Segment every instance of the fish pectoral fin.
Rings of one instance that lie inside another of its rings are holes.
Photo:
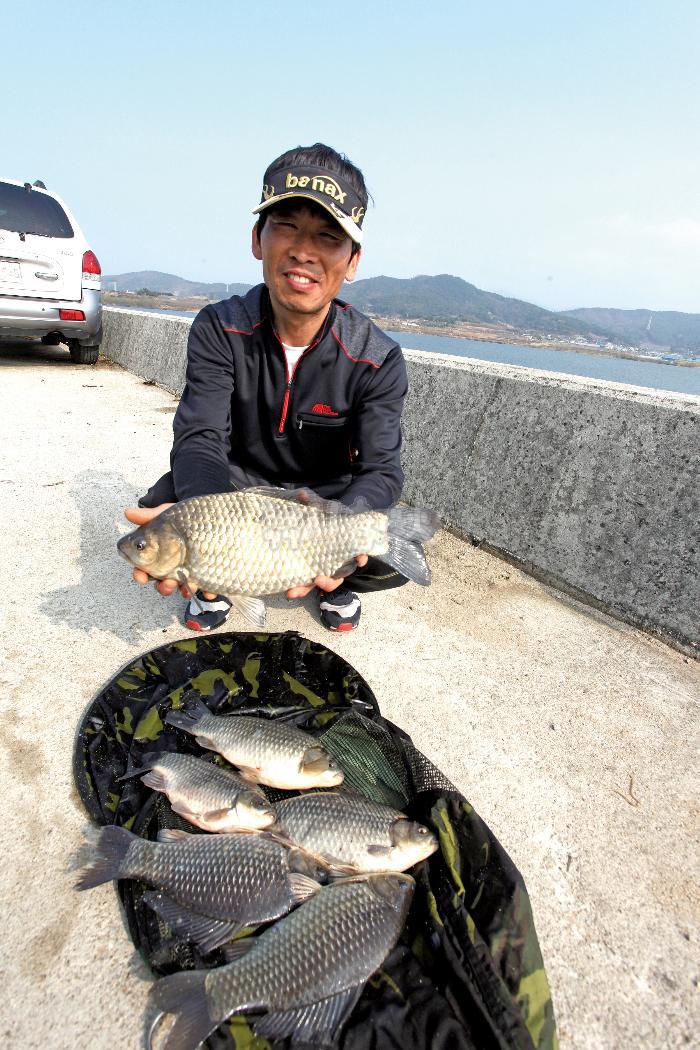
[[[192,821],[193,818],[196,818],[200,815],[188,808],[186,804],[180,800],[176,800],[176,802],[170,801],[171,808],[174,812],[188,820]]]
[[[333,880],[358,874],[358,867],[341,859],[328,854],[323,854],[323,860],[332,870],[328,873],[329,880]]]
[[[210,811],[199,814],[200,818],[209,822],[214,822],[221,821],[227,818],[231,811],[231,807],[227,807]]]
[[[184,570],[181,568],[175,571],[174,577],[180,585],[186,587],[189,593],[190,600],[194,603],[200,613],[205,612],[196,594],[198,587],[197,581],[188,576]]]
[[[204,914],[198,913],[184,907],[167,896],[157,891],[149,891],[142,898],[167,924],[176,936],[195,942],[202,952],[207,953],[229,940],[242,928],[241,924],[231,920],[220,920]]]
[[[352,574],[358,567],[357,560],[354,558],[345,562],[334,571],[330,575],[335,578],[341,577],[344,578]]]
[[[233,962],[243,957],[258,943],[255,937],[251,936],[246,936],[229,943],[223,947],[223,952],[227,963]]]
[[[392,851],[392,847],[374,844],[367,846],[367,853],[373,856],[390,856]]]
[[[311,746],[305,751],[300,762],[300,771],[314,773],[319,772],[323,772],[329,768],[329,755],[323,748]]]
[[[258,767],[251,767],[238,765],[237,768],[237,773],[246,781],[250,783],[259,783],[259,778],[262,770]]]
[[[356,1004],[363,987],[364,983],[333,996],[293,1010],[281,1012],[270,1012],[254,1025],[255,1035],[272,1040],[291,1036],[295,1040],[316,1043],[333,1043],[336,1032],[345,1021]]]
[[[289,877],[292,898],[295,904],[299,904],[313,896],[321,889],[320,883],[313,879],[300,873],[292,873]]]
[[[162,843],[169,843],[181,841],[188,839],[193,836],[193,833],[183,830],[171,828],[163,828],[158,831],[157,840]]]
[[[245,617],[257,627],[264,628],[266,621],[266,614],[265,603],[259,598],[241,595],[226,595],[231,604]]]

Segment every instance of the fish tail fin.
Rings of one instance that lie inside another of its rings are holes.
[[[121,877],[123,864],[130,847],[136,837],[124,828],[111,825],[101,829],[94,842],[89,844],[89,863],[81,871],[74,888],[84,890]]]
[[[205,981],[208,971],[200,970],[176,973],[158,980],[151,990],[149,1000],[152,1007],[159,1012],[177,1015],[175,1023],[169,1030],[164,1042],[157,1044],[164,1050],[189,1050],[200,1045],[216,1028],[223,1018],[216,1020],[210,1016],[206,992]],[[153,1045],[149,1038],[149,1047]]]
[[[421,543],[432,537],[440,524],[439,517],[433,511],[410,507],[395,507],[388,512],[389,522],[388,528],[389,544],[387,553],[382,555],[382,559],[410,580],[418,584],[425,585],[430,584],[431,576]]]
[[[186,701],[182,709],[169,711],[165,717],[165,722],[170,725],[180,728],[188,732],[193,732],[204,717],[212,713],[203,701],[199,697],[194,697]]]

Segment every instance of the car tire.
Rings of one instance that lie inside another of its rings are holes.
[[[93,365],[97,362],[99,354],[99,345],[84,346],[74,341],[69,341],[69,348],[71,361],[76,364],[88,364]]]

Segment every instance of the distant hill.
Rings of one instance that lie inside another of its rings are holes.
[[[608,333],[593,323],[546,310],[529,303],[482,290],[458,277],[444,274],[435,276],[420,275],[410,279],[399,279],[382,276],[358,281],[343,288],[340,296],[365,312],[379,315],[428,320],[463,321],[492,324],[505,324],[521,330],[556,336],[591,336],[597,339],[608,339]]]
[[[116,275],[104,275],[102,284],[108,291],[135,292],[146,288],[151,291],[171,294],[177,297],[203,296],[215,300],[236,294],[244,294],[252,286],[241,283],[231,283],[227,285],[221,282],[213,283],[193,282],[172,274],[163,273],[158,271],[141,271]]]
[[[566,316],[597,325],[611,332],[621,340],[639,346],[649,346],[700,351],[700,315],[666,311],[658,312],[640,309],[628,310],[597,308],[584,308],[566,312]]]
[[[420,275],[406,280],[380,276],[358,281],[343,287],[340,297],[365,312],[380,316],[439,322],[470,322],[476,324],[504,325],[519,333],[542,338],[567,339],[578,336],[600,344],[608,341],[628,345],[700,352],[700,314],[591,308],[557,312],[547,310],[527,302],[485,291],[458,277],[443,274],[434,276]],[[175,275],[153,270],[104,276],[104,289],[131,292],[146,288],[154,292],[168,293],[178,298],[200,296],[215,300],[246,292],[252,286],[241,283],[207,283],[190,281]]]

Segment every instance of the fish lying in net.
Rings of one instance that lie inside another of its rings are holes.
[[[240,956],[228,965],[212,969],[177,973],[159,980],[151,991],[151,1004],[160,1011],[176,1015],[176,1020],[159,1046],[164,1050],[193,1050],[232,1014],[244,1011],[267,1012],[254,1026],[255,1034],[273,1041],[289,1037],[315,1045],[332,1042],[352,1010],[365,983],[382,964],[397,941],[406,919],[414,891],[414,880],[406,874],[386,873],[344,880],[326,887],[301,907],[258,936],[238,940],[233,948]]]
[[[372,802],[362,797],[337,791],[310,793],[282,800],[275,805],[276,821],[271,830],[277,835],[300,847],[337,871],[348,873],[379,871],[403,871],[429,856],[438,848],[437,838],[426,826],[409,820],[399,811],[387,806]]]
[[[205,953],[222,944],[246,926],[278,918],[319,891],[325,874],[324,867],[298,849],[290,850],[264,832],[247,832],[222,835],[202,835],[173,830],[161,830],[158,843],[145,840],[118,826],[108,826],[101,829],[90,846],[92,854],[90,862],[81,872],[75,888],[85,890],[114,879],[133,878],[157,887],[157,891],[145,894],[144,900],[161,915],[176,934],[194,941]]]
[[[217,752],[238,768],[243,778],[250,781],[284,789],[297,789],[338,786],[343,780],[343,773],[337,763],[315,737],[280,720],[233,714],[225,715],[214,715],[200,699],[192,699],[182,709],[168,712],[164,721],[194,736],[201,747]]]
[[[166,794],[174,811],[196,826],[211,832],[228,832],[244,829],[263,829],[275,821],[274,811],[260,788],[246,780],[234,771],[223,769],[213,763],[194,756],[172,752],[146,753],[139,768],[128,770],[127,777],[144,773],[141,779],[146,786]]]

